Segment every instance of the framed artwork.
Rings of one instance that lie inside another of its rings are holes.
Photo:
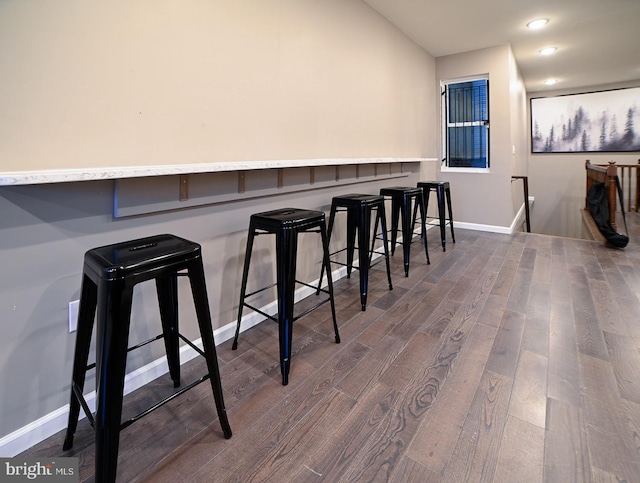
[[[640,151],[640,87],[536,98],[530,100],[531,124],[531,153],[610,152],[627,152]]]

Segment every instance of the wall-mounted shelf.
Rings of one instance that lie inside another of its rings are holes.
[[[260,160],[168,165],[94,168],[0,172],[0,186],[40,184],[115,179],[139,178],[153,176],[180,175],[188,174],[254,170],[302,167],[355,165],[364,164],[407,163],[411,162],[434,161],[435,158],[329,158],[323,159]]]

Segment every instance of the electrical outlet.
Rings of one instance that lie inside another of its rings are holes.
[[[79,300],[76,300],[69,303],[69,333],[73,332],[77,330],[78,312],[79,304]]]

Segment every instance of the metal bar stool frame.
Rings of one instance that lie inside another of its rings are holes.
[[[225,410],[210,313],[200,245],[172,235],[159,235],[92,249],[85,253],[71,389],[69,418],[63,450],[69,450],[72,446],[81,406],[96,434],[95,481],[115,481],[116,477],[120,431],[151,412],[204,381],[210,379],[218,416],[225,438],[230,438],[232,434]],[[179,339],[183,340],[206,359],[208,373],[199,379],[126,421],[121,422],[126,361],[127,353],[161,338],[164,340],[170,374],[176,388],[180,385]],[[153,279],[156,283],[162,329],[162,334],[132,347],[127,347],[134,285]],[[187,276],[189,279],[204,350],[200,349],[178,332],[178,276]],[[83,395],[86,372],[96,367],[96,414],[94,418]],[[96,363],[87,365],[90,346],[96,312]]]
[[[328,239],[330,244],[336,213],[347,212],[347,246],[329,254],[331,263],[347,267],[347,278],[349,278],[353,267],[359,271],[360,294],[362,311],[366,310],[368,287],[368,274],[372,264],[373,253],[381,254],[385,258],[389,290],[393,290],[391,278],[384,197],[378,195],[356,194],[350,194],[341,196],[333,197],[328,226]],[[376,235],[378,223],[380,223],[383,252],[375,250]],[[347,264],[331,258],[345,251],[347,252]],[[371,219],[372,211],[376,212],[374,237],[371,237]],[[358,248],[358,267],[353,266],[355,248]],[[318,287],[319,291],[322,284],[324,269],[323,264]],[[356,231],[358,243],[356,247]],[[368,247],[371,239],[371,248]]]
[[[246,307],[277,323],[279,328],[280,363],[283,385],[287,385],[291,364],[292,331],[294,322],[324,304],[330,301],[336,343],[340,343],[334,300],[333,287],[329,265],[328,239],[324,212],[292,208],[285,208],[251,215],[243,272],[236,330],[232,350],[237,350],[243,310]],[[297,257],[298,233],[320,233],[323,250],[323,265],[327,271],[328,288],[320,290],[329,296],[298,315],[294,315],[295,295],[295,284],[301,284],[316,290],[317,286],[295,279]],[[247,282],[254,239],[257,236],[267,234],[276,236],[276,283],[267,286],[248,294],[246,292]],[[278,312],[276,316],[270,315],[247,303],[245,299],[275,286],[277,290],[277,298]]]
[[[413,204],[415,210],[420,209],[421,229],[421,238],[423,242],[426,256],[427,264],[430,264],[427,241],[424,199],[422,188],[404,187],[390,187],[380,189],[380,194],[386,199],[390,199],[392,204],[391,245],[391,254],[394,254],[397,241],[399,218],[401,223],[403,254],[403,258],[405,277],[408,277],[410,262],[410,247],[414,234],[415,223],[411,217],[412,209]]]
[[[449,224],[453,243],[455,243],[450,187],[450,183],[445,181],[428,181],[424,182],[418,182],[417,186],[422,188],[424,193],[424,199],[425,213],[428,213],[429,200],[431,191],[435,191],[437,196],[438,217],[433,217],[426,215],[426,219],[433,219],[437,218],[440,230],[442,249],[446,252],[446,225]],[[447,205],[448,219],[445,214],[445,203]],[[413,218],[415,223],[416,212],[414,208]],[[436,224],[426,223],[434,226]]]

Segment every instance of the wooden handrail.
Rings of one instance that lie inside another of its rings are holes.
[[[640,159],[637,164],[616,164],[618,176],[620,180],[622,190],[626,198],[626,208],[627,212],[633,211],[638,212],[640,204],[640,191],[638,190],[640,178]]]

